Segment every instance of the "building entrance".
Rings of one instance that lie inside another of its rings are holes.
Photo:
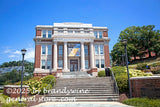
[[[71,72],[78,71],[78,60],[70,60],[70,70]]]

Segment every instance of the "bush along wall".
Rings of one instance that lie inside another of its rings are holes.
[[[46,90],[53,89],[51,88],[55,85],[56,81],[56,79],[53,75],[49,75],[47,76],[42,78],[36,77],[33,78],[29,80],[29,81],[25,84],[29,86],[30,94],[32,94],[33,95],[38,93],[39,92],[34,90],[39,90],[40,92],[40,94],[45,94],[47,93],[43,93],[44,87]]]
[[[126,67],[118,66],[114,67],[112,67],[112,69],[113,71],[118,85],[120,93],[127,92],[128,90],[128,80],[127,71]],[[129,73],[130,77],[145,76],[152,76],[152,74],[146,74],[140,70],[129,69]]]

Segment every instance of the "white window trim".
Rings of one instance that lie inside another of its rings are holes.
[[[48,31],[51,31],[51,39],[52,37],[52,30],[45,30],[46,31],[46,38],[48,38]],[[43,31],[44,31],[43,29],[42,31],[41,36],[43,39]]]
[[[96,30],[93,32],[97,32],[97,38],[94,39],[103,39],[103,31],[99,30]],[[102,38],[99,38],[99,34],[100,36],[99,32],[102,32]],[[94,34],[94,36],[95,36],[95,35]]]

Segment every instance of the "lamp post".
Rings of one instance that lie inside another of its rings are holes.
[[[23,69],[24,63],[24,57],[27,50],[26,49],[22,49],[21,51],[22,55],[22,65],[21,78],[21,86],[20,97],[20,101],[19,101],[21,104],[22,100],[22,90],[23,78],[23,73],[24,67]]]
[[[127,49],[127,40],[125,39],[124,38],[121,42],[123,43],[125,50],[126,64],[127,72],[128,76],[128,80],[129,90],[129,94],[130,96],[128,97],[132,98],[132,96],[130,84],[130,79],[128,66],[128,62]]]

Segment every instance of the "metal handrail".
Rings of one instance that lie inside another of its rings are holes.
[[[112,79],[114,82],[114,91],[117,93],[115,94],[119,94],[119,90],[115,77],[113,72],[111,68],[110,72],[111,70]]]

